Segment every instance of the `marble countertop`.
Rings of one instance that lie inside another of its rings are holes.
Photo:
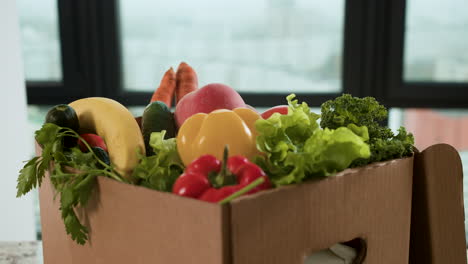
[[[40,241],[35,241],[31,242],[0,242],[0,264],[43,264],[42,251],[42,245]]]
[[[0,264],[43,264],[42,249],[42,245],[41,241],[30,241],[28,242],[0,242]],[[311,258],[305,262],[307,263],[312,260]],[[329,263],[335,263],[334,261]],[[319,257],[324,257],[322,256],[316,256]],[[311,263],[316,263],[315,261]]]
[[[29,242],[0,242],[0,264],[43,264],[42,249],[42,245],[41,241],[31,241]],[[354,251],[348,249],[348,252],[344,249],[337,248],[339,253],[341,250],[341,254],[336,253],[335,250],[326,250],[318,252],[305,261],[305,264],[314,263],[325,263],[330,264],[343,263],[347,264],[352,262],[347,260],[349,258],[351,259],[355,257]]]

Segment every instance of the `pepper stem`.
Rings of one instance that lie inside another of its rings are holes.
[[[235,176],[233,175],[228,170],[227,166],[229,153],[229,149],[228,145],[225,145],[223,153],[223,157],[221,170],[220,172],[215,179],[216,185],[216,186],[221,187],[226,185],[227,184],[231,184],[235,183]]]
[[[227,168],[228,155],[229,149],[228,145],[225,145],[223,152],[222,168],[221,173],[223,180],[223,184],[225,179],[228,173]]]
[[[261,184],[265,181],[264,177],[260,177],[246,186],[222,200],[217,203],[221,204],[225,204],[228,203],[234,199],[248,192]]]

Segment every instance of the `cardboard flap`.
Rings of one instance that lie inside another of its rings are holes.
[[[413,196],[410,249],[410,263],[466,263],[466,244],[464,224],[463,179],[462,164],[457,150],[446,144],[438,144],[430,147],[415,156],[413,187]]]

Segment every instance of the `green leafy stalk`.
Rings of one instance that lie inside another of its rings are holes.
[[[236,192],[230,195],[217,203],[221,204],[225,204],[228,203],[233,200],[239,197],[253,189],[258,186],[264,183],[265,179],[262,177],[260,177]]]
[[[45,175],[46,170],[50,172],[50,180],[54,187],[56,194],[60,194],[60,205],[61,215],[65,225],[66,232],[79,244],[84,244],[88,239],[88,231],[86,227],[81,224],[75,212],[75,208],[86,206],[91,196],[97,176],[106,176],[121,182],[128,182],[124,178],[115,171],[112,166],[108,165],[99,159],[87,142],[83,139],[74,131],[68,128],[60,127],[50,123],[46,123],[40,130],[36,131],[36,140],[42,147],[42,153],[40,157],[36,157],[27,162],[20,171],[17,184],[17,198],[27,193],[32,189],[40,186]],[[74,137],[82,141],[89,151],[86,153],[81,152],[79,148],[64,149],[62,142],[65,137]]]

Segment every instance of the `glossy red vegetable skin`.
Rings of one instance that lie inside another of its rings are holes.
[[[238,191],[245,186],[241,185],[234,185],[232,186],[225,186],[218,189],[214,188],[209,189],[198,198],[200,200],[216,203],[222,200],[228,196]]]
[[[249,162],[248,159],[242,156],[235,156],[228,158],[225,152],[225,162],[224,164],[211,155],[204,155],[195,160],[188,166],[183,174],[178,178],[174,184],[172,192],[178,195],[197,199],[209,202],[218,202],[235,193],[261,177],[264,177],[264,182],[253,189],[247,192],[248,195],[265,189],[271,188],[271,183],[269,179],[262,169],[253,163]]]
[[[205,175],[206,175],[211,172],[220,172],[222,163],[215,157],[211,155],[204,155],[202,156],[201,156],[195,161],[190,164],[186,167],[185,172],[189,172],[198,173]]]
[[[187,172],[189,173],[183,173],[176,181],[173,186],[173,193],[177,194],[181,196],[189,197],[193,197],[193,198],[201,196],[207,189],[211,188],[211,184],[209,183],[208,179],[201,174],[197,173],[193,173]]]
[[[241,167],[246,164],[249,163],[249,160],[245,157],[237,155],[238,156],[233,156],[228,159],[228,165],[227,163],[228,170],[232,173],[236,175],[238,174]]]
[[[287,115],[288,113],[288,106],[286,105],[280,105],[271,108],[262,113],[261,116],[264,119],[268,119],[271,115],[275,113],[279,113],[283,115]]]
[[[82,137],[90,146],[91,147],[99,147],[103,149],[104,151],[108,152],[107,147],[104,141],[100,136],[95,134],[88,133],[86,134],[81,134],[80,137]],[[79,140],[78,144],[81,151],[84,152],[88,152],[89,150],[81,140]]]
[[[264,178],[264,182],[247,193],[248,194],[252,194],[262,190],[268,189],[272,187],[271,181],[269,179],[262,169],[255,164],[249,162],[249,163],[245,164],[241,166],[238,173],[236,174],[237,178],[239,184],[244,186],[252,182],[257,179],[257,178],[262,177]]]

